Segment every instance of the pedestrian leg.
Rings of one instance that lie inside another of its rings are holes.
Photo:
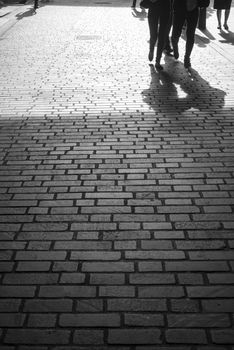
[[[34,0],[34,9],[35,11],[38,7],[38,0]]]
[[[136,1],[138,0],[133,0],[132,5],[131,7],[134,8],[136,7]]]
[[[165,46],[166,37],[168,33],[168,24],[170,17],[170,13],[165,13],[167,12],[163,13],[162,13],[159,20],[159,27],[158,40],[157,49],[156,62],[155,66],[157,70],[162,70],[163,68],[160,63],[162,55],[163,50]]]
[[[230,9],[226,9],[225,12],[224,27],[224,29],[228,30],[229,28],[227,22],[229,17],[230,11]]]
[[[149,52],[148,57],[149,61],[152,61],[153,59],[154,54],[154,50],[158,35],[158,27],[159,15],[156,7],[156,11],[154,7],[150,7],[148,11],[148,22],[150,34],[150,39]]]
[[[196,8],[192,11],[188,12],[187,17],[187,26],[186,37],[187,35],[186,43],[186,47],[184,60],[184,64],[185,68],[190,68],[191,66],[190,57],[193,49],[195,38],[195,33],[197,25],[198,20],[199,12],[198,8]]]
[[[217,13],[218,26],[217,29],[221,29],[221,16],[222,10],[217,10],[216,14]]]
[[[181,12],[177,11],[173,13],[173,23],[172,38],[171,38],[174,54],[175,59],[177,59],[179,58],[179,54],[178,45],[179,39],[181,35],[184,22],[186,17],[186,13],[185,12]]]

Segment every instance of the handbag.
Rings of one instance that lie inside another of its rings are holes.
[[[210,4],[210,0],[198,0],[198,7],[203,8],[207,8]]]

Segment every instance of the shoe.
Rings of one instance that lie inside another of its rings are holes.
[[[229,28],[227,24],[224,24],[224,28],[225,30],[229,30]],[[220,27],[220,29],[221,29],[221,28]]]
[[[221,26],[218,26],[217,29],[221,30]]]
[[[187,70],[188,69],[192,66],[191,65],[190,57],[185,57],[184,60],[184,66]]]
[[[151,62],[153,59],[154,51],[150,50],[148,56],[149,61]]]
[[[179,58],[178,43],[172,42],[173,49],[174,53],[174,58],[177,59]]]
[[[162,65],[158,62],[156,62],[155,65],[156,70],[158,71],[162,71],[163,69]]]

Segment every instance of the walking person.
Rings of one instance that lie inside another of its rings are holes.
[[[173,14],[172,10],[173,0],[170,0],[170,4],[171,8],[168,24],[166,37],[165,40],[164,53],[167,55],[171,55],[173,51],[172,46],[171,48],[170,36],[170,32],[172,27],[173,19]]]
[[[162,55],[163,49],[164,51],[166,37],[168,33],[168,26],[170,18],[171,6],[171,0],[150,0],[150,3],[148,11],[148,21],[150,36],[150,44],[148,57],[149,61],[152,61],[154,56],[154,50],[157,41],[157,46],[156,59],[155,68],[158,70],[164,70],[160,63]]]
[[[178,42],[182,32],[183,26],[186,20],[186,44],[184,60],[184,68],[190,68],[191,64],[190,57],[193,49],[195,38],[195,33],[198,20],[199,12],[198,4],[197,0],[174,0],[173,7],[173,23],[172,38],[172,43],[174,54],[175,59],[179,58]]]
[[[216,13],[217,13],[218,26],[217,29],[221,29],[221,18],[222,10],[224,10],[224,25],[223,25],[225,30],[227,30],[229,29],[228,24],[227,24],[230,12],[230,11],[232,0],[214,0],[214,9],[218,10],[217,11]]]

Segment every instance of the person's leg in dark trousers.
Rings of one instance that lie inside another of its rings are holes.
[[[34,10],[35,10],[39,7],[38,4],[38,0],[34,0]]]
[[[173,51],[171,47],[170,39],[169,34],[170,36],[170,31],[172,26],[173,18],[172,2],[171,0],[170,7],[170,14],[168,23],[166,36],[165,45],[164,49],[166,54],[171,55],[169,54]]]
[[[224,18],[224,29],[229,30],[229,28],[227,23],[230,13],[230,9],[225,9]]]
[[[180,11],[174,11],[173,14],[173,24],[172,37],[171,39],[175,58],[178,59],[179,57],[178,45],[179,39],[181,35],[183,27],[186,17],[186,11],[182,10]]]
[[[132,5],[131,7],[134,8],[136,7],[136,1],[138,0],[133,0]]]
[[[168,33],[168,24],[170,17],[170,12],[164,9],[163,9],[160,14],[159,22],[158,41],[157,47],[156,62],[156,69],[160,70],[164,69],[163,68],[160,64],[161,59],[163,50],[165,46],[166,37]]]
[[[148,22],[150,35],[149,56],[148,54],[149,61],[152,61],[153,59],[155,45],[158,37],[158,32],[159,14],[156,6],[151,6],[148,11]]]
[[[185,51],[184,64],[186,68],[189,68],[191,65],[190,60],[190,56],[193,49],[195,38],[195,33],[197,25],[198,20],[199,12],[198,8],[195,8],[194,10],[187,12],[187,21],[186,40],[186,47]]]

